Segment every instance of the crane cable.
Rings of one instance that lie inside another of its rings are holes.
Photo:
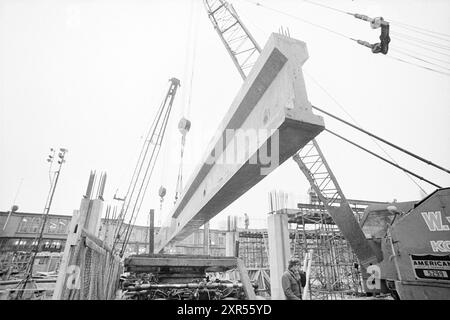
[[[446,71],[450,71],[450,68],[448,68],[439,64],[427,61],[427,60],[421,58],[409,53],[406,51],[401,49],[395,48],[394,48],[390,50],[392,50],[396,51],[400,53],[415,59],[429,64],[435,66],[439,67],[446,70]]]
[[[198,34],[198,20],[196,16],[197,11],[196,6],[196,0],[191,0],[188,34],[188,43],[193,43],[192,48],[187,47],[186,54],[186,63],[185,78],[186,76],[188,85],[186,89],[187,97],[186,101],[183,98],[183,117],[180,121],[178,127],[182,136],[181,138],[180,155],[180,160],[175,192],[175,197],[174,202],[176,203],[177,200],[182,191],[183,185],[183,165],[184,153],[186,142],[186,136],[191,127],[191,123],[188,119],[190,115],[192,96],[192,91],[195,67],[197,50]],[[191,70],[187,70],[189,66]],[[188,50],[191,49],[191,52]]]
[[[418,43],[445,50],[450,50],[450,47],[445,45],[419,38],[400,32],[394,31],[392,31],[391,34],[395,36],[399,36],[399,37],[408,39],[412,41],[418,42]]]
[[[190,27],[190,31],[189,38],[193,37],[192,55],[191,60],[190,69],[190,73],[188,76],[188,84],[187,93],[188,95],[186,104],[186,108],[183,109],[186,117],[190,116],[191,105],[192,95],[192,90],[193,82],[195,67],[197,51],[197,45],[199,32],[198,31],[198,20],[196,14],[196,9],[195,5],[197,0],[192,0],[191,4]],[[186,54],[186,61],[189,57],[189,51]]]
[[[360,126],[358,122],[348,113],[341,103],[338,102],[318,81],[306,70],[304,70],[305,73],[319,88],[335,102],[337,106],[338,106],[352,119],[354,123],[358,124]],[[394,158],[372,137],[371,138],[374,142],[384,153],[387,156],[392,160],[392,162],[398,165]],[[404,171],[405,175],[425,194],[427,194],[427,193],[408,173]],[[267,34],[268,33],[257,25],[252,23],[250,19],[247,19],[254,27],[260,30],[263,34]]]
[[[434,42],[415,37],[400,32],[390,31],[391,35],[393,35],[395,40],[409,43],[430,51],[440,54],[448,56],[448,55],[442,52],[438,51],[428,48],[421,47],[420,44],[437,48],[444,50],[450,50],[450,47]],[[421,28],[409,25],[390,19],[389,21],[400,27],[409,30],[445,41],[450,42],[450,37],[450,35],[436,32]],[[349,12],[332,7],[319,3],[309,0],[301,0],[304,2],[331,10],[341,13],[353,16],[357,19],[360,15],[350,12]],[[448,73],[438,70],[424,66],[419,65],[412,62],[409,62],[397,57],[390,57],[393,59],[419,67],[435,72],[446,75],[450,75]],[[400,53],[413,58],[424,62],[450,71],[450,70],[443,66],[412,55],[410,53],[400,52]],[[426,57],[431,59],[440,61],[446,63],[450,62],[442,60],[436,58],[424,55]],[[448,37],[449,39],[444,38],[427,33],[432,33],[434,33]],[[414,30],[414,28],[424,31]],[[418,44],[414,43],[415,40]],[[396,51],[401,51],[399,50],[393,50]]]
[[[379,53],[374,51],[374,45],[367,42],[350,37],[344,34],[323,26],[319,24],[312,22],[291,14],[265,5],[260,3],[249,0],[242,0],[244,1],[277,13],[295,19],[324,30],[337,35],[353,41],[361,45],[371,48],[373,53]],[[444,75],[450,76],[450,74],[436,69],[425,66],[409,61],[407,61],[399,57],[387,55],[386,56],[394,60],[412,65],[423,69]],[[363,15],[356,14],[323,5],[321,6],[343,13],[354,16],[354,17],[369,21],[371,20],[375,20]],[[304,2],[313,3],[314,2],[309,1]],[[397,40],[403,41],[403,39],[399,39]],[[426,61],[427,64],[431,62]],[[382,53],[388,53],[386,51]],[[438,66],[444,68],[446,67]]]
[[[398,41],[399,41],[411,46],[415,46],[416,48],[420,48],[420,49],[429,51],[443,56],[450,57],[450,54],[449,54],[439,51],[429,48],[413,42],[412,41],[400,38],[399,38],[395,40]]]
[[[344,111],[343,112],[347,114],[348,117],[352,119],[354,123],[361,127],[361,126],[347,111],[341,103],[338,102],[336,98],[329,93],[327,89],[322,86],[311,74],[305,70],[305,74],[312,80],[313,80],[320,89],[334,101],[336,105],[340,107],[340,109]],[[377,142],[377,140],[372,137],[371,138],[373,141],[384,154],[391,159],[391,161],[397,164],[396,160]],[[404,172],[407,177],[425,194],[427,194],[427,193],[408,173]]]
[[[401,28],[425,35],[446,41],[450,41],[450,35],[450,34],[447,34],[439,32],[433,31],[415,26],[404,23],[390,19],[393,23],[398,25]],[[432,33],[446,37],[448,37],[449,39],[442,38],[438,36],[430,34],[428,33]],[[423,31],[418,31],[421,30]]]
[[[336,133],[330,130],[325,128],[324,130],[329,133],[353,145],[374,156],[394,166],[415,177],[432,185],[437,188],[442,188],[442,187],[420,176],[401,166],[369,150],[363,147],[356,143],[351,141]]]
[[[277,13],[283,15],[287,16],[294,19],[324,30],[344,38],[355,41],[356,42],[357,40],[337,31],[331,29],[323,26],[321,25],[307,20],[291,14],[265,5],[260,3],[261,2],[256,2],[249,0],[242,0],[244,1],[252,4],[256,6],[258,6]]]
[[[450,41],[450,35],[450,34],[447,34],[430,30],[404,23],[391,19],[388,20],[390,21],[402,28],[433,37],[446,41]],[[322,7],[331,10],[341,13],[354,16],[355,14],[351,12],[346,11],[333,7],[328,6],[314,1],[308,0],[300,0],[303,2]],[[446,39],[441,37],[430,35],[434,33],[441,36],[448,37],[449,39]]]
[[[305,23],[324,30],[334,34],[345,38],[353,41],[361,45],[371,48],[373,53],[379,53],[374,51],[374,45],[371,44],[365,41],[355,39],[344,34],[321,25],[304,19],[286,12],[270,7],[260,3],[249,0],[242,0],[254,5],[277,13],[283,15],[287,16],[293,19],[301,21]],[[390,55],[386,55],[388,58],[420,68],[440,74],[450,76],[450,73],[449,73],[429,67],[425,66],[409,61],[402,59],[402,58]],[[355,14],[348,12],[349,15],[353,15],[368,21],[370,20],[375,20],[363,15]],[[440,67],[446,69],[442,66],[438,66]],[[337,9],[336,9],[338,11],[342,11]],[[426,63],[431,63],[427,61]],[[399,39],[400,41],[403,39]]]
[[[410,61],[405,60],[401,58],[393,56],[385,56],[388,58],[396,60],[404,63],[418,67],[424,69],[437,73],[448,76],[450,76],[450,73],[448,73],[425,66],[420,65]]]
[[[374,138],[388,145],[421,161],[425,163],[441,170],[449,174],[450,174],[450,170],[443,167],[434,163],[433,162],[415,154],[390,142],[368,131],[350,123],[324,110],[315,106],[312,106],[312,108],[321,112],[347,125]]]
[[[450,60],[445,60],[434,57],[430,55],[428,55],[414,51],[404,47],[395,45],[396,46],[392,46],[392,49],[398,51],[404,50],[404,52],[407,52],[421,56],[419,55],[421,55],[427,58],[437,61],[442,62],[445,64],[450,64]],[[450,58],[450,55],[449,56]]]
[[[255,2],[248,0],[243,0],[245,1],[264,8],[292,18],[303,22],[316,27],[345,38],[355,42],[359,44],[370,48],[373,53],[381,53],[386,54],[388,51],[388,45],[390,41],[389,34],[389,23],[383,20],[383,18],[375,18],[373,19],[367,16],[358,14],[353,14],[342,11],[338,9],[333,9],[338,11],[353,15],[356,18],[371,22],[372,28],[377,28],[381,27],[382,30],[380,38],[381,42],[380,43],[372,44],[366,41],[356,39],[348,36],[344,34],[318,24],[299,17],[286,12],[264,5],[259,2]]]
[[[436,187],[440,189],[440,186],[410,171],[402,167],[396,163],[385,158],[345,138],[327,129],[324,129],[328,132],[344,140],[373,155],[411,175]],[[371,137],[375,138],[416,158],[430,165],[432,165],[450,174],[450,171],[440,166],[436,165],[430,161],[416,155],[391,143],[372,134],[364,130],[365,133],[370,135]],[[257,6],[260,6],[265,8],[293,18],[321,28],[331,32],[348,38],[347,36],[311,22],[305,20],[287,13],[256,3]],[[359,130],[363,130],[347,122],[346,123]],[[326,112],[318,108],[313,106],[313,108],[319,111]],[[413,180],[414,183],[423,191],[424,191],[417,183]],[[243,0],[254,4],[254,2],[247,0]],[[393,58],[402,61],[401,59],[395,57],[391,57]],[[349,39],[357,41],[356,39],[350,38]],[[436,70],[431,69],[429,70],[440,72]],[[429,68],[421,66],[424,68],[429,69]],[[332,114],[326,113],[330,116]],[[337,9],[336,9],[338,11],[342,11]],[[339,119],[343,121],[345,120]]]
[[[189,10],[188,25],[186,36],[186,45],[183,77],[183,85],[187,89],[182,89],[181,106],[181,118],[178,126],[179,130],[181,123],[187,121],[190,127],[190,121],[186,119],[190,114],[192,94],[192,86],[194,74],[194,67],[196,58],[198,31],[198,20],[195,16],[195,8],[196,0],[190,0]],[[164,186],[166,181],[166,165],[169,161],[163,161],[162,166],[162,172],[160,182],[160,187],[158,192],[160,197],[159,214],[161,219],[163,209],[164,197],[166,196],[167,190]],[[182,175],[183,157],[185,145],[185,135],[183,135],[181,140],[180,163],[175,190],[175,202],[182,186]],[[167,159],[170,148],[168,146],[163,150],[164,156],[163,154],[164,159]],[[189,45],[193,44],[191,48]],[[186,87],[184,84],[187,83]]]

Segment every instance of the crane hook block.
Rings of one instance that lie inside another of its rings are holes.
[[[160,197],[163,198],[164,198],[164,197],[166,194],[166,188],[162,186],[159,188],[159,192],[158,192]]]
[[[191,122],[187,119],[186,118],[182,118],[179,122],[178,124],[178,128],[182,135],[186,135],[189,131],[191,126]]]
[[[372,48],[372,52],[374,53],[378,53],[387,54],[388,52],[390,40],[391,40],[389,34],[389,23],[386,23],[381,17],[381,34],[379,38],[380,39],[380,43],[374,44]]]
[[[370,22],[371,28],[376,29],[381,27],[381,34],[379,38],[381,42],[373,44],[369,44],[366,42],[361,40],[357,40],[358,43],[365,46],[371,48],[373,54],[379,53],[386,54],[388,53],[390,39],[389,32],[389,22],[386,21],[381,17],[372,18],[365,15],[357,14],[352,14],[355,18]]]

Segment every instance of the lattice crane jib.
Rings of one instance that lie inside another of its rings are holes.
[[[204,0],[204,4],[209,18],[223,43],[242,78],[245,79],[258,57],[261,49],[244,25],[231,4],[226,1],[220,0]]]

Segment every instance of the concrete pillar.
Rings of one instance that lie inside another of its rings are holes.
[[[225,255],[227,256],[231,256],[236,257],[238,256],[237,247],[236,249],[238,237],[237,228],[237,217],[235,216],[228,216],[227,219],[227,229],[225,243]]]
[[[268,219],[268,229],[269,251],[270,276],[271,290],[271,300],[285,300],[285,296],[281,284],[281,278],[284,271],[287,270],[288,262],[290,255],[289,230],[288,229],[288,218],[286,214],[269,214]]]
[[[209,222],[208,222],[204,224],[204,240],[203,238],[204,254],[206,255],[210,255],[210,233]]]
[[[69,231],[63,255],[53,296],[53,300],[57,300],[61,299],[67,276],[67,270],[72,248],[77,245],[77,243],[81,236],[82,229],[84,229],[95,236],[99,236],[99,232],[101,224],[101,218],[103,206],[103,201],[99,199],[91,200],[87,198],[83,198],[79,210],[75,210],[69,226]]]
[[[93,199],[95,200],[90,200],[89,207],[86,214],[86,219],[84,224],[84,228],[90,233],[98,237],[101,224],[101,218],[103,210],[103,200],[97,199]]]
[[[225,248],[225,255],[228,256],[236,256],[237,252],[236,251],[236,243],[237,233],[233,231],[228,231],[227,233],[226,231]]]
[[[149,251],[148,249],[149,254],[153,254],[154,252],[154,213],[154,209],[150,209],[149,216]]]
[[[64,250],[59,269],[58,276],[52,298],[54,300],[60,300],[62,297],[63,289],[66,284],[67,274],[67,270],[69,266],[70,255],[72,248],[76,245],[81,233],[82,226],[80,224],[85,215],[88,210],[90,201],[89,199],[82,199],[81,204],[79,210],[74,210],[73,215],[71,221],[69,225],[68,234]]]

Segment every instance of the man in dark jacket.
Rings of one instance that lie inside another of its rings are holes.
[[[306,283],[306,276],[304,272],[300,268],[300,260],[295,258],[290,258],[288,266],[288,270],[283,273],[282,278],[282,287],[287,300],[302,300],[302,289]]]

